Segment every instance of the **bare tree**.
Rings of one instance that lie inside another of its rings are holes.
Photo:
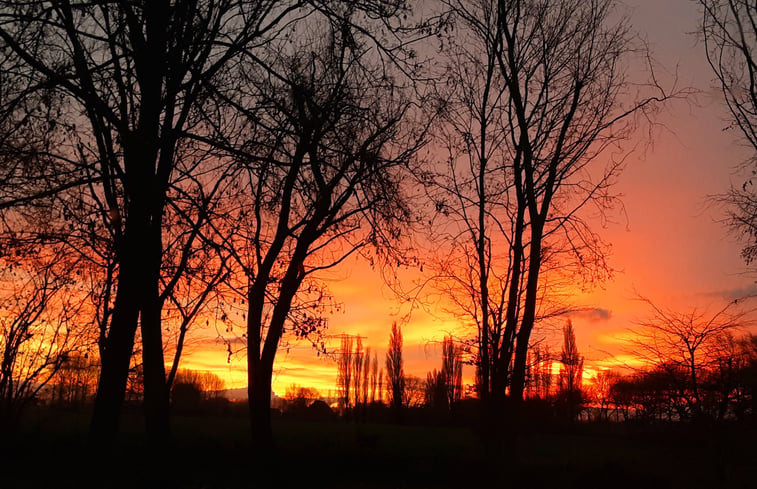
[[[462,351],[455,342],[452,336],[446,336],[442,342],[442,364],[440,369],[428,373],[425,385],[425,404],[432,407],[450,409],[462,398]]]
[[[222,378],[212,372],[208,371],[185,369],[180,369],[177,374],[175,383],[190,384],[196,387],[202,394],[205,399],[217,398],[219,394],[225,387],[225,383]]]
[[[423,406],[425,399],[426,390],[425,388],[426,384],[424,380],[417,376],[407,375],[405,377],[403,394],[402,405],[405,408],[417,408]],[[401,420],[401,413],[397,411],[398,420]]]
[[[404,369],[402,353],[403,341],[401,327],[393,323],[385,362],[386,366],[387,388],[390,406],[397,411],[403,407],[403,401],[405,397],[406,378]]]
[[[598,405],[599,413],[599,420],[610,421],[610,407],[612,403],[612,390],[613,386],[620,378],[620,374],[616,371],[607,369],[600,371],[593,377],[592,382],[591,393],[594,400]]]
[[[94,342],[91,328],[87,328],[86,317],[83,310],[84,294],[77,290],[75,282],[66,276],[63,255],[51,256],[24,254],[22,261],[3,258],[0,270],[0,281],[2,288],[0,299],[0,423],[4,430],[15,426],[24,409],[54,378],[69,359],[85,352]]]
[[[371,350],[370,347],[366,347],[364,355],[363,366],[363,373],[361,389],[362,396],[361,397],[361,403],[364,409],[368,406],[369,393],[370,387],[371,354]]]
[[[570,319],[563,328],[563,344],[560,357],[561,368],[558,378],[558,401],[564,404],[567,409],[567,415],[569,420],[574,420],[583,401],[582,380],[583,373],[584,357],[580,355],[576,343],[575,332],[572,326]]]
[[[702,30],[708,62],[720,83],[724,99],[733,118],[732,123],[734,127],[739,129],[749,145],[757,151],[757,136],[755,132],[757,120],[757,90],[754,85],[757,74],[757,67],[754,56],[757,45],[757,6],[741,0],[699,0],[702,10]]]
[[[220,391],[223,390],[225,383],[218,375],[208,371],[201,371],[186,369],[178,369],[171,392],[171,395],[173,403],[182,407],[197,408],[201,402],[211,400],[217,400],[220,396]]]
[[[742,168],[752,170],[757,162],[757,90],[755,82],[757,78],[757,65],[754,60],[757,47],[757,5],[741,0],[698,0],[702,10],[702,31],[707,59],[720,84],[724,100],[731,115],[730,128],[738,130],[752,151]],[[752,263],[757,254],[757,197],[755,193],[753,180],[750,175],[741,186],[733,187],[724,195],[716,197],[716,201],[725,204],[728,213],[727,224],[747,242],[741,253],[747,264]]]
[[[462,372],[463,368],[462,355],[462,351],[451,336],[446,336],[443,341],[442,346],[442,371],[444,372],[445,388],[447,399],[447,406],[452,409],[456,403],[459,402],[462,396]]]
[[[67,355],[62,365],[51,382],[51,399],[53,403],[75,407],[79,407],[92,401],[96,388],[98,365],[95,359],[96,357],[85,350],[84,352],[75,352]]]
[[[378,360],[376,352],[374,350],[371,364],[370,381],[370,404],[372,405],[377,402],[381,402],[380,384],[378,370]]]
[[[424,387],[424,406],[437,409],[447,409],[449,402],[447,394],[447,380],[444,371],[435,369],[432,371],[427,373],[427,375]]]
[[[638,299],[647,304],[652,312],[650,317],[638,323],[639,328],[634,329],[634,339],[630,340],[635,354],[644,359],[650,367],[655,367],[667,373],[672,383],[671,387],[685,404],[681,406],[680,415],[697,417],[702,413],[702,377],[706,369],[718,362],[718,351],[723,335],[747,324],[746,312],[737,310],[736,302],[731,302],[714,313],[695,309],[689,312],[683,313],[662,308],[647,298],[641,297]]]
[[[735,409],[737,416],[743,418],[747,412],[750,412],[752,417],[757,417],[757,336],[753,334],[749,334],[740,341],[740,349],[741,355],[745,364],[739,375],[739,383],[742,389],[737,395],[735,399]]]
[[[377,385],[377,394],[376,398],[379,403],[384,403],[386,398],[386,392],[384,379],[385,379],[384,373],[386,369],[379,369]]]
[[[340,349],[337,353],[337,386],[339,394],[339,402],[340,408],[343,413],[350,407],[352,379],[353,336],[347,335],[343,335],[341,339],[341,345]]]
[[[748,386],[741,382],[744,373],[748,372],[750,360],[750,350],[744,346],[748,345],[747,338],[739,338],[730,332],[718,335],[713,353],[714,360],[705,372],[700,376],[703,393],[703,410],[713,418],[722,421],[728,416],[734,416],[738,419],[744,419],[744,399],[750,395]]]
[[[321,397],[319,392],[315,388],[302,387],[296,384],[293,384],[288,387],[284,397],[285,401],[286,401],[285,410],[290,413],[301,416],[304,415],[306,408]]]
[[[247,279],[245,303],[251,427],[262,447],[271,443],[270,417],[271,379],[275,358],[285,331],[306,339],[321,332],[327,323],[320,310],[326,294],[317,274],[336,266],[355,253],[368,248],[389,250],[397,243],[410,216],[401,180],[423,142],[426,128],[409,123],[414,103],[386,65],[376,64],[361,32],[342,19],[310,19],[307,26],[297,25],[297,43],[276,45],[260,58],[250,57],[239,75],[252,96],[236,101],[254,135],[239,152],[240,184],[248,196],[238,210],[250,220],[250,226],[235,238],[244,247],[232,246],[230,252]],[[362,379],[354,376],[352,391]]]
[[[168,398],[162,336],[162,308],[186,265],[180,258],[171,272],[163,269],[165,245],[189,252],[198,241],[207,213],[194,214],[197,219],[185,221],[185,231],[173,234],[179,240],[166,239],[164,224],[193,215],[177,208],[174,192],[197,196],[199,203],[218,190],[209,179],[209,140],[217,139],[220,114],[210,112],[210,85],[223,82],[226,71],[238,54],[253,45],[265,44],[301,2],[172,1],[165,0],[122,3],[51,1],[26,3],[3,2],[0,17],[0,37],[4,51],[20,62],[11,65],[15,75],[32,82],[22,97],[49,100],[45,105],[58,111],[47,115],[47,129],[55,135],[43,154],[34,154],[39,162],[32,173],[17,166],[9,169],[8,178],[19,185],[4,188],[3,207],[27,203],[52,196],[92,209],[88,223],[104,232],[118,264],[113,274],[116,285],[107,333],[103,335],[102,364],[92,424],[93,435],[110,441],[116,432],[137,328],[141,328],[145,391],[146,429],[157,440],[168,436]]]
[[[353,385],[352,389],[353,397],[353,406],[357,409],[361,403],[364,391],[363,390],[363,381],[365,369],[365,361],[366,357],[365,352],[363,349],[362,338],[358,335],[352,359],[352,375]]]
[[[523,397],[532,333],[540,320],[566,312],[559,298],[560,285],[579,279],[587,285],[605,278],[612,272],[605,259],[606,245],[585,219],[590,211],[605,215],[618,203],[611,189],[623,164],[606,150],[630,135],[640,119],[670,95],[652,83],[646,93],[631,91],[624,67],[638,50],[626,17],[616,16],[615,2],[608,0],[576,0],[554,1],[501,0],[481,2],[447,1],[459,28],[445,39],[445,48],[450,54],[448,77],[451,94],[444,93],[442,136],[448,143],[450,169],[435,182],[434,205],[438,222],[445,223],[453,245],[440,277],[450,290],[453,304],[476,330],[475,349],[479,394],[488,413],[484,422],[486,433],[500,440],[505,420],[517,420],[517,415],[501,417],[506,394],[514,401],[510,404],[516,412]]]
[[[754,413],[756,358],[752,334],[737,338],[733,333],[738,326],[729,326],[727,322],[743,314],[736,311],[724,313],[720,311],[713,315],[694,312],[687,315],[666,310],[664,318],[656,314],[653,328],[655,334],[644,334],[647,340],[657,342],[642,348],[634,345],[635,349],[644,353],[648,365],[632,375],[610,378],[609,401],[614,405],[617,421],[621,411],[625,420],[635,417],[644,420],[688,421],[698,417],[708,417],[714,420],[734,419],[741,420]],[[717,316],[711,325],[705,324]],[[717,326],[726,326],[723,332]]]
[[[486,40],[496,31],[496,9],[492,10],[494,4],[466,2],[447,2],[463,26],[454,30],[445,51],[448,56],[447,89],[440,94],[443,108],[439,139],[448,152],[447,169],[434,176],[431,191],[435,216],[430,227],[438,233],[433,242],[450,241],[450,250],[437,266],[440,279],[436,282],[462,314],[464,320],[473,322],[476,328],[478,394],[485,404],[490,397],[494,364],[492,357],[496,354],[504,326],[504,308],[507,298],[507,257],[492,251],[491,232],[502,228],[493,208],[506,209],[508,183],[500,180],[497,168],[504,157],[506,134],[499,130],[504,124],[503,109],[504,85],[497,82],[497,67],[494,46]],[[452,227],[444,224],[449,220],[454,221]]]
[[[553,358],[548,345],[536,344],[531,350],[531,360],[529,363],[529,379],[528,386],[532,397],[539,399],[545,400],[549,399],[552,393],[552,386],[553,382],[552,367]]]

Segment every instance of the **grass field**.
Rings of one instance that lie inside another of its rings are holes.
[[[527,429],[518,440],[517,461],[498,460],[487,463],[478,437],[467,428],[348,423],[340,421],[322,423],[277,419],[274,425],[276,451],[273,457],[262,457],[253,450],[245,417],[175,417],[172,444],[159,450],[148,449],[143,440],[141,422],[137,415],[126,415],[120,439],[110,451],[94,450],[86,444],[87,412],[39,411],[29,418],[12,439],[3,440],[0,488],[59,488],[63,487],[228,489],[266,487],[381,488],[551,487],[568,488],[756,488],[757,480],[757,429],[741,426],[702,427],[625,425],[584,425],[560,429]],[[502,479],[494,483],[489,473],[503,474]]]

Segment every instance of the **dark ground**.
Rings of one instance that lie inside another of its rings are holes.
[[[16,434],[1,441],[0,488],[149,488],[228,489],[268,487],[337,488],[411,488],[544,487],[567,488],[757,488],[757,429],[753,426],[714,426],[602,424],[567,427],[532,427],[518,440],[518,462],[486,464],[478,438],[471,430],[460,427],[409,426],[347,423],[343,421],[319,422],[277,419],[275,424],[276,458],[262,459],[253,452],[245,417],[175,416],[171,446],[158,450],[145,448],[139,416],[126,415],[120,440],[111,451],[91,450],[86,443],[88,412],[41,410],[31,413]],[[485,475],[492,467],[505,477],[495,484]]]

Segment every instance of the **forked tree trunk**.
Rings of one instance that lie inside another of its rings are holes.
[[[141,192],[133,192],[128,208],[125,237],[120,246],[120,258],[116,300],[109,330],[102,353],[102,365],[91,425],[92,438],[104,442],[112,442],[116,435],[127,382],[137,327],[141,325],[142,339],[142,356],[144,372],[144,410],[147,435],[152,441],[165,440],[169,434],[169,401],[165,378],[161,324],[161,306],[158,292],[162,251],[159,233],[156,239],[154,229],[151,225],[150,185],[144,182],[152,181],[152,169],[143,162],[155,160],[154,155],[148,144],[141,144],[136,140],[131,144],[125,144],[129,150],[126,155],[127,162],[136,169],[135,174],[142,183]]]

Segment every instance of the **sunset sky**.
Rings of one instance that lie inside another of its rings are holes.
[[[633,361],[621,341],[636,321],[646,316],[649,310],[633,298],[637,292],[665,307],[685,311],[695,308],[715,309],[726,301],[757,291],[739,256],[740,245],[719,221],[723,211],[709,204],[706,196],[724,192],[731,182],[742,182],[732,171],[749,154],[739,143],[737,133],[727,131],[726,110],[696,35],[700,19],[696,3],[689,0],[626,0],[634,27],[647,41],[659,65],[671,76],[677,69],[679,86],[690,86],[700,91],[695,100],[672,102],[658,119],[651,146],[640,145],[631,157],[616,189],[623,197],[627,215],[603,229],[595,227],[612,246],[611,265],[619,271],[613,280],[598,289],[574,297],[572,301],[588,310],[572,316],[579,347],[589,371]],[[345,263],[328,286],[343,309],[330,317],[328,335],[361,334],[365,346],[377,349],[382,366],[391,324],[405,313],[378,275],[366,264],[356,260]],[[301,342],[279,352],[273,384],[275,393],[282,395],[291,383],[317,388],[324,396],[335,389],[336,365],[333,359],[317,355],[308,343]],[[424,378],[427,371],[439,367],[441,353],[438,345],[446,331],[457,331],[456,323],[438,310],[434,315],[416,311],[403,326],[406,372]],[[246,387],[245,356],[237,354],[228,364],[226,350],[212,328],[195,331],[195,341],[184,358],[182,367],[213,371],[223,378],[229,388]],[[536,337],[546,337],[557,351],[561,340],[554,331],[537,332]],[[463,382],[472,382],[473,367],[465,366]]]

